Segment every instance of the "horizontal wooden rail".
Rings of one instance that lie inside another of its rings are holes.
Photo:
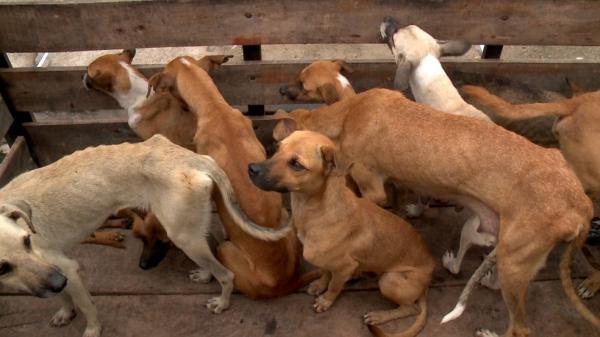
[[[303,1],[292,0],[220,1],[181,0],[163,1],[110,1],[97,3],[87,0],[70,0],[54,3],[47,1],[35,4],[9,0],[0,5],[0,52],[41,52],[127,48],[206,45],[220,45],[334,43],[379,43],[379,24],[384,16],[391,15],[406,24],[417,24],[439,39],[463,38],[473,43],[505,45],[600,45],[600,2],[592,0],[571,0],[567,1],[545,0],[495,0],[479,1],[465,0],[443,1],[388,0],[380,1],[363,0]]]
[[[0,70],[0,85],[4,85],[8,96],[18,111],[32,112],[49,111],[80,111],[118,108],[118,104],[109,96],[99,92],[86,90],[80,80],[86,69],[82,67],[76,68],[20,69]],[[448,61],[444,62],[444,68],[457,85],[466,83],[485,84],[492,82],[521,82],[547,90],[560,91],[565,88],[565,78],[568,77],[584,87],[591,89],[600,88],[600,66],[596,63],[533,63],[493,61]],[[295,79],[306,63],[275,62],[261,61],[235,65],[226,65],[214,71],[213,76],[218,87],[228,102],[233,105],[262,104],[288,104],[293,103],[279,95],[279,86]],[[358,92],[375,87],[392,87],[395,70],[395,63],[389,59],[384,61],[355,62],[349,64],[355,71],[347,77]],[[145,74],[150,75],[162,68],[159,66],[142,67]]]

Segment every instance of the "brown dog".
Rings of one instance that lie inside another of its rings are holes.
[[[372,312],[365,314],[364,319],[375,336],[388,336],[375,326],[394,319],[420,314],[415,323],[401,335],[408,337],[417,335],[425,325],[427,314],[427,291],[435,264],[423,240],[414,228],[401,219],[363,198],[356,197],[352,191],[346,187],[345,170],[332,141],[323,135],[309,131],[297,131],[282,141],[276,154],[270,159],[249,166],[249,174],[256,186],[269,191],[291,191],[293,221],[302,244],[304,259],[324,271],[322,277],[312,283],[308,289],[309,294],[318,296],[313,307],[318,313],[329,309],[342,290],[345,283],[355,274],[365,272],[378,274],[380,291],[386,297],[399,305],[398,309]]]
[[[264,227],[278,227],[283,215],[281,196],[276,193],[262,191],[251,182],[247,173],[248,163],[266,159],[265,151],[254,133],[251,121],[238,110],[231,107],[223,98],[207,72],[192,57],[179,57],[170,62],[163,71],[150,79],[150,84],[156,92],[170,92],[185,101],[197,118],[197,131],[194,139],[197,153],[209,155],[220,165],[227,174],[239,199],[241,208],[254,221]],[[299,260],[299,244],[293,233],[276,242],[267,243],[251,237],[238,229],[225,209],[220,195],[216,195],[215,200],[219,214],[230,240],[220,244],[217,251],[219,260],[236,275],[234,280],[236,288],[251,298],[266,298],[289,293],[315,278],[319,274],[313,273],[302,279],[298,278]]]
[[[282,139],[296,129],[314,130],[324,134],[336,142],[345,158],[365,165],[382,180],[392,179],[422,194],[435,196],[462,204],[476,212],[481,220],[481,229],[497,237],[497,265],[503,297],[510,313],[510,324],[506,336],[527,336],[531,333],[526,324],[525,294],[529,282],[544,264],[550,251],[560,242],[569,242],[561,262],[561,277],[565,291],[577,310],[589,321],[600,328],[600,321],[581,303],[574,290],[570,276],[570,265],[572,252],[581,248],[589,230],[589,221],[592,216],[592,206],[580,183],[558,151],[542,148],[513,133],[493,124],[470,118],[439,113],[431,108],[408,100],[401,93],[383,89],[373,89],[343,101],[311,111],[300,110],[290,113],[288,118],[280,121],[274,130],[274,139]],[[487,330],[480,330],[477,336],[496,336]],[[354,179],[360,186],[365,182],[351,170]]]
[[[517,120],[549,115],[554,115],[559,117],[554,126],[553,130],[559,141],[561,151],[566,159],[581,181],[587,194],[595,200],[600,200],[600,91],[584,93],[577,85],[570,84],[575,97],[564,101],[549,103],[519,104],[512,104],[499,97],[492,94],[484,88],[475,86],[464,86],[462,90],[465,95],[472,97],[486,106],[502,117]],[[600,270],[595,269],[590,276],[578,288],[579,295],[585,298],[592,297],[600,288]]]

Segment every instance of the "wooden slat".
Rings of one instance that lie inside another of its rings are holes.
[[[403,0],[394,1],[348,0],[321,1],[309,0],[205,1],[176,0],[160,2],[150,1],[109,1],[97,3],[81,0],[36,4],[21,4],[13,1],[0,5],[0,50],[7,52],[38,52],[146,47],[206,45],[225,45],[317,43],[380,43],[379,24],[384,16],[392,15],[405,24],[418,24],[439,39],[463,38],[477,44],[560,45],[600,45],[600,2],[592,0],[574,0],[566,1],[546,0],[514,1],[500,0],[476,1],[469,0],[441,1],[425,1]]]
[[[8,108],[2,98],[0,96],[0,139],[5,137],[6,133],[12,124],[13,123],[13,119],[8,109]]]
[[[29,170],[36,168],[36,166],[31,157],[24,137],[19,136],[12,145],[10,151],[6,157],[5,157],[0,165],[0,187],[2,187],[15,177],[20,174]]]
[[[18,111],[78,111],[119,108],[117,102],[106,94],[85,90],[80,79],[86,70],[82,67],[70,68],[0,70],[0,83],[4,83],[8,95]],[[498,60],[488,61],[478,60],[474,61],[444,61],[444,67],[456,84],[466,83],[485,84],[491,82],[505,83],[520,82],[547,90],[560,91],[566,89],[565,80],[567,76],[585,88],[593,89],[600,88],[600,65],[596,63],[547,63],[507,62]],[[307,62],[274,62],[262,61],[236,65],[227,65],[215,70],[212,75],[221,92],[229,103],[235,105],[260,104],[290,104],[279,93],[279,86],[295,79]],[[352,84],[359,92],[375,87],[392,87],[395,70],[395,63],[389,59],[384,61],[350,62],[354,72],[348,76]],[[145,66],[141,68],[146,75],[150,75],[160,70],[162,66]]]

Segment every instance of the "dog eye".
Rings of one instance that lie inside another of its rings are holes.
[[[3,275],[11,271],[12,269],[11,265],[8,262],[4,261],[0,261],[0,275]]]
[[[292,169],[296,171],[300,171],[305,170],[305,167],[296,159],[292,159],[289,163],[289,165]]]
[[[31,242],[30,235],[27,235],[27,236],[23,238],[23,245],[27,248],[25,249],[31,250]]]

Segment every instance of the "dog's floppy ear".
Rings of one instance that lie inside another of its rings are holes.
[[[324,145],[320,147],[320,151],[325,164],[325,174],[330,175],[341,176],[346,175],[351,165],[347,165],[339,158],[341,157],[339,153],[333,146],[328,145]]]
[[[13,201],[0,205],[0,214],[4,215],[16,221],[21,218],[28,226],[32,233],[36,233],[35,228],[31,220],[32,213],[30,205],[24,201],[19,200]]]
[[[149,97],[152,90],[156,92],[169,92],[173,93],[173,88],[175,83],[175,79],[172,75],[162,72],[152,75],[148,81],[148,89],[146,97]]]
[[[208,55],[201,58],[197,61],[198,66],[205,70],[207,72],[209,72],[219,67],[224,63],[226,63],[229,59],[233,58],[233,55]]]
[[[469,42],[462,40],[457,40],[443,41],[437,40],[438,44],[440,47],[441,56],[460,56],[465,54],[471,48],[471,44]]]
[[[348,74],[349,74],[353,73],[353,69],[343,60],[334,60],[333,62],[338,64],[340,66],[341,72]]]
[[[119,54],[125,57],[128,61],[130,64],[136,54],[136,49],[125,49]]]
[[[394,87],[396,90],[403,91],[409,87],[409,79],[412,68],[411,63],[407,61],[403,56],[401,60],[397,62],[397,67],[394,82]]]
[[[298,125],[294,119],[287,117],[285,117],[280,119],[280,120],[276,125],[273,130],[273,134],[272,135],[274,140],[280,141],[287,137],[291,134],[298,129]]]
[[[319,93],[320,93],[324,100],[326,104],[332,104],[340,100],[339,94],[338,93],[334,84],[330,83],[326,83],[321,86],[317,88]]]

